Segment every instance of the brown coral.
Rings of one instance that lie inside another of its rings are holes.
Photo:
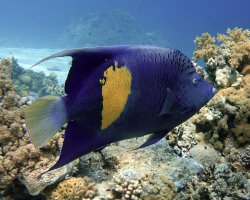
[[[142,194],[142,199],[145,200],[174,200],[178,199],[178,198],[175,186],[173,182],[168,179],[165,175],[161,175],[158,180],[155,174],[150,174],[144,178],[144,185],[146,185]]]
[[[1,149],[0,154],[0,192],[8,191],[9,187],[14,187],[13,184],[16,179],[24,183],[28,180],[32,180],[28,177],[35,177],[46,170],[55,163],[56,159],[59,154],[62,143],[62,136],[58,133],[50,143],[40,150],[34,148],[34,147],[30,142],[25,130],[24,109],[28,106],[19,102],[20,97],[16,92],[16,88],[13,86],[10,73],[12,64],[12,59],[4,59],[0,64],[0,145]],[[29,192],[34,195],[38,194],[47,184],[40,186],[33,190],[26,185],[30,191]],[[62,175],[66,173],[64,169],[60,171],[54,171],[54,177],[58,178]],[[46,179],[46,175],[44,179],[34,179],[38,185]]]
[[[77,200],[88,199],[92,199],[96,196],[97,192],[97,190],[94,182],[90,182],[90,180],[88,177],[80,178],[72,177],[68,179],[63,181],[60,183],[58,185],[52,192],[47,195],[47,198],[50,200],[62,200],[60,199],[67,200]]]
[[[237,27],[233,29],[228,28],[227,33],[227,35],[222,34],[218,34],[217,36],[217,40],[209,34],[207,33],[202,34],[202,36],[195,39],[194,42],[196,45],[196,50],[193,54],[194,56],[194,60],[202,59],[207,63],[210,58],[212,58],[216,60],[215,57],[217,54],[221,54],[221,52],[228,52],[228,54],[227,55],[223,55],[225,60],[225,64],[229,63],[229,66],[235,69],[236,69],[240,66],[245,64],[249,64],[250,60],[250,32],[248,29],[244,30],[241,29],[243,28],[237,28]],[[219,42],[219,45],[215,45],[216,42]]]
[[[194,60],[197,60],[201,58],[205,60],[205,62],[207,62],[209,58],[213,57],[215,54],[217,48],[218,48],[215,44],[216,39],[213,37],[208,33],[203,33],[201,37],[199,37],[197,36],[194,41],[194,42],[197,46],[196,47],[196,51],[194,53]]]
[[[223,136],[233,133],[235,137],[239,144],[244,144],[250,142],[250,129],[249,125],[250,111],[250,97],[249,93],[250,83],[249,81],[243,81],[244,86],[237,90],[236,88],[230,87],[225,89],[221,89],[214,97],[205,107],[200,110],[200,113],[195,115],[192,119],[196,126],[197,131],[205,133],[205,139],[210,141],[211,143],[215,145],[217,149],[221,149],[222,145],[221,140]],[[247,75],[244,79],[249,80]]]
[[[229,59],[229,63],[231,67],[236,68],[242,63],[249,63],[250,61],[250,31],[247,29],[243,31],[242,32],[242,28],[237,28],[237,27],[233,29],[228,28],[227,33],[229,35],[218,34],[217,39],[220,42],[224,43],[225,46],[230,49],[231,53],[231,55]]]
[[[12,64],[11,59],[6,59],[2,61],[0,59],[0,99],[4,98],[3,97],[7,92],[8,91],[16,91],[16,88],[13,86],[11,78],[11,68]]]

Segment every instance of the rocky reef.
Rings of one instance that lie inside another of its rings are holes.
[[[58,84],[57,78],[55,73],[51,73],[48,75],[46,75],[42,72],[35,72],[31,70],[25,69],[18,65],[17,60],[12,57],[8,60],[11,62],[12,69],[11,67],[11,78],[13,81],[13,83],[17,86],[17,90],[20,94],[20,92],[25,93],[34,97],[39,97],[49,95],[60,96],[64,95],[64,86]]]
[[[156,45],[167,46],[168,42],[158,33],[154,32],[146,32],[140,25],[133,16],[126,12],[119,10],[109,10],[90,14],[79,20],[69,25],[60,39],[60,43],[62,47],[69,47],[76,46],[74,47],[91,46],[112,45],[125,44],[152,44]]]
[[[162,140],[156,144],[143,149],[134,150],[146,140],[148,136],[117,142],[99,151],[90,153],[60,169],[48,173],[40,177],[39,175],[53,165],[58,157],[60,148],[62,144],[64,128],[44,147],[38,150],[33,147],[26,133],[24,118],[24,110],[35,99],[25,93],[17,93],[17,89],[11,78],[19,79],[12,68],[15,64],[12,59],[1,60],[0,67],[0,191],[0,199],[74,199],[115,200],[119,199],[142,200],[168,200],[176,199],[187,200],[192,199],[197,200],[204,199],[208,200],[219,199],[231,200],[236,199],[246,200],[250,199],[250,116],[250,100],[249,47],[249,31],[236,28],[228,30],[227,35],[217,35],[220,43],[216,43],[214,38],[208,34],[196,38],[197,49],[194,53],[195,59],[202,59],[207,63],[204,71],[194,62],[196,69],[218,88],[218,92],[211,101],[189,120],[175,128]],[[233,80],[231,75],[220,77],[219,72],[225,68],[230,69],[235,76]],[[222,63],[212,64],[212,59],[223,59]]]

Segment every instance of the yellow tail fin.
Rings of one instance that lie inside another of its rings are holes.
[[[36,148],[39,148],[46,144],[56,133],[67,121],[67,118],[65,106],[63,101],[61,98],[53,96],[47,96],[42,98],[41,98],[32,103],[26,110],[26,117],[25,115],[26,121],[26,125],[28,132],[28,134],[32,142]]]

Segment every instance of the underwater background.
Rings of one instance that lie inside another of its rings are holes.
[[[250,54],[250,0],[217,0],[203,1],[191,0],[187,1],[147,0],[50,0],[37,1],[0,0],[0,195],[0,199],[143,199],[147,200],[156,199],[227,199],[250,199]],[[101,151],[88,154],[61,168],[39,177],[39,175],[54,164],[59,155],[63,140],[64,127],[45,147],[38,150],[31,144],[26,133],[24,110],[38,97],[49,95],[64,96],[64,85],[71,63],[71,58],[57,58],[41,64],[31,69],[28,68],[44,57],[65,49],[120,44],[149,44],[178,49],[191,58],[198,72],[219,90],[212,100],[190,119],[174,129],[158,143],[147,148],[134,151],[127,151],[139,146],[147,137],[132,139],[114,143]]]

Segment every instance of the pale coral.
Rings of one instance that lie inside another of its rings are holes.
[[[113,200],[120,199],[143,200],[173,200],[178,199],[176,189],[174,183],[168,179],[165,175],[161,175],[159,176],[151,172],[149,172],[139,177],[135,177],[128,179],[124,177],[120,176],[114,178],[114,182],[112,183],[111,184],[111,188],[113,196],[110,198]]]
[[[115,176],[114,181],[111,185],[111,189],[113,198],[112,199],[122,198],[129,199],[142,199],[140,198],[142,191],[142,180],[132,179],[124,179],[126,178],[119,176],[121,177],[116,177]]]

